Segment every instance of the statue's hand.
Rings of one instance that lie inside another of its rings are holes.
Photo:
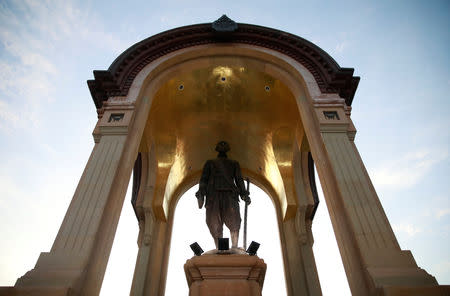
[[[204,197],[199,190],[195,195],[197,199],[199,208],[200,210],[203,206],[204,202]]]
[[[251,200],[249,195],[247,195],[242,198],[248,206],[249,205],[251,204]]]
[[[203,206],[204,202],[204,196],[201,196],[201,197],[197,199],[199,208],[200,210]]]

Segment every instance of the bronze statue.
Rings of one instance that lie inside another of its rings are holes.
[[[218,238],[222,238],[223,234],[223,223],[229,228],[231,234],[232,248],[237,248],[241,221],[239,206],[239,196],[249,205],[251,201],[247,189],[246,191],[239,164],[236,160],[227,159],[227,153],[230,149],[229,144],[223,140],[217,144],[215,149],[218,153],[217,158],[207,161],[204,166],[199,186],[199,190],[196,194],[198,201],[199,208],[202,208],[205,201],[206,215],[206,222],[217,248]]]

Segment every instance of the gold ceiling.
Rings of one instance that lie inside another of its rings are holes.
[[[229,141],[231,148],[228,156],[240,162],[244,174],[249,175],[254,179],[258,176],[263,179],[255,180],[258,184],[267,183],[277,195],[284,195],[284,190],[280,172],[291,172],[293,146],[296,133],[302,130],[297,105],[292,94],[282,82],[264,73],[264,63],[247,58],[210,57],[202,63],[203,67],[178,72],[159,89],[153,101],[144,137],[148,147],[153,146],[158,167],[157,186],[164,187],[166,193],[164,198],[157,197],[166,216],[170,199],[178,186],[191,176],[199,173],[206,160],[215,157],[215,144],[221,140]]]

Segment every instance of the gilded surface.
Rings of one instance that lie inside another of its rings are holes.
[[[293,96],[286,86],[264,72],[265,63],[247,58],[216,57],[202,59],[200,68],[181,71],[161,86],[153,101],[146,128],[145,137],[149,146],[154,144],[158,169],[157,184],[160,194],[155,197],[156,206],[162,206],[164,214],[159,217],[167,216],[170,199],[178,186],[194,175],[198,176],[205,160],[215,157],[214,145],[220,140],[229,141],[231,148],[230,157],[239,161],[244,174],[265,179],[258,182],[269,184],[278,196],[282,210],[286,211],[287,203],[282,178],[286,174],[292,174],[292,150],[296,133],[301,126],[297,105]]]

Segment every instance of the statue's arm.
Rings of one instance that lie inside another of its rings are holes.
[[[242,201],[243,199],[246,203],[250,204],[251,201],[249,195],[250,194],[245,187],[244,181],[242,175],[239,163],[237,161],[235,164],[235,181],[239,191],[239,196],[240,194]]]
[[[202,173],[199,184],[199,193],[203,196],[205,196],[207,192],[208,182],[209,184],[209,179],[211,172],[211,165],[210,161],[207,161],[204,166],[202,172]]]
[[[209,180],[211,168],[210,165],[210,161],[207,161],[204,166],[202,172],[202,173],[199,184],[199,189],[195,194],[198,200],[198,205],[201,209],[204,203],[205,197],[207,193],[207,188]]]

